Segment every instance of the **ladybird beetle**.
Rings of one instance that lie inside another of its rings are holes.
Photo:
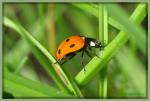
[[[89,49],[91,50],[92,47],[96,48],[100,48],[101,51],[104,47],[104,44],[95,39],[82,36],[76,35],[73,36],[71,36],[63,41],[62,42],[59,46],[56,54],[56,58],[58,63],[62,64],[68,60],[69,59],[70,59],[75,56],[76,53],[81,51],[82,53],[82,59],[81,61],[83,66],[83,61],[84,53],[85,53],[89,56],[90,56],[88,51],[86,50]],[[66,60],[61,63],[61,60],[63,59]]]

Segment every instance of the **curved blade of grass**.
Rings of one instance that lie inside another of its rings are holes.
[[[65,91],[67,92],[69,91],[73,93],[77,96],[79,95],[76,91],[76,90],[71,83],[61,68],[58,64],[54,64],[56,61],[52,55],[35,39],[31,36],[31,34],[24,29],[21,25],[15,23],[9,19],[5,17],[4,19],[4,23],[6,27],[7,26],[15,30],[16,31],[28,42],[33,53],[39,61],[43,66],[43,67],[48,73],[52,78],[57,85],[60,89]],[[53,68],[49,68],[52,64]]]
[[[137,45],[138,45],[142,52],[146,54],[146,49],[143,44],[146,44],[146,35],[144,31],[138,26],[132,23],[131,23],[128,21],[127,20],[126,14],[122,13],[123,12],[125,12],[119,7],[111,7],[114,5],[110,6],[109,5],[109,9],[112,16],[113,14],[113,17],[109,17],[109,24],[115,27],[120,30],[124,30],[127,31],[127,35],[128,34],[135,39]],[[97,17],[97,18],[99,17],[98,8],[97,9],[98,6],[94,6],[96,7],[92,6],[95,4],[89,5],[91,4],[87,5],[89,4],[72,4],[75,6]],[[140,10],[138,11],[143,13],[140,13],[136,12],[136,15],[140,16],[139,17],[138,19],[141,21],[143,17],[143,15],[144,17],[146,13],[144,12],[147,12],[147,5],[145,4],[139,4],[137,8],[135,9]],[[121,23],[119,22],[123,22],[123,26]],[[133,19],[131,18],[135,16],[133,16],[129,19]],[[118,12],[119,10],[119,14],[117,14]],[[116,11],[115,13],[113,12]],[[143,41],[138,41],[141,40]],[[106,5],[107,7],[107,4]],[[120,13],[121,12],[121,15]]]
[[[120,6],[113,4],[109,4],[105,6],[109,7],[108,8],[109,14],[112,15],[112,18],[121,23],[122,27],[121,26],[121,30],[123,30],[127,33],[134,39],[138,46],[142,51],[145,55],[146,53],[146,33],[141,27],[136,25],[137,24],[132,23],[131,17],[128,21],[128,17],[127,15]],[[146,4],[140,4],[142,5],[137,8],[139,11],[140,13],[140,10],[144,10],[143,13],[146,12],[147,12],[146,8]],[[142,16],[146,16],[143,14],[142,14]],[[137,15],[140,16],[141,16],[141,14]]]
[[[25,65],[27,61],[27,59],[24,59],[28,57],[29,53],[31,48],[30,47],[26,41],[21,37],[12,48],[12,49],[7,52],[4,56],[4,65],[8,67],[12,71],[19,73],[20,73],[20,70],[22,70],[23,66],[19,64],[23,63],[22,62],[23,60]],[[44,37],[43,32],[44,26],[40,26],[39,24],[41,20],[42,19],[38,19],[35,23],[32,24],[29,29],[34,37],[35,37],[39,40],[42,41],[43,37]],[[34,68],[30,68],[30,74],[33,74],[29,76],[28,74],[28,76],[32,79],[33,79],[37,81],[39,81],[39,79],[38,74],[32,69]],[[21,73],[22,75],[26,76],[25,74]],[[4,35],[4,37],[8,37],[6,36]],[[16,19],[15,21],[17,21]],[[6,43],[5,45],[7,45]]]
[[[108,18],[107,9],[103,4],[99,4],[99,40],[100,40],[105,42],[105,46],[108,42]],[[106,98],[107,96],[107,66],[104,67],[106,68],[103,68],[100,72],[99,77],[100,75],[99,86],[99,97],[102,98]]]
[[[23,58],[27,56],[30,50],[30,48],[28,44],[28,42],[27,44],[23,38],[20,38],[17,42],[15,46],[13,46],[13,48],[5,55],[4,56],[4,62],[5,62],[4,64],[9,66],[9,69],[10,67],[13,72],[18,66],[18,65],[22,60]],[[44,37],[44,34],[43,34],[47,19],[49,18],[47,16],[46,18],[43,14],[44,18],[40,16],[41,17],[37,20],[36,21],[29,29],[29,30],[32,34],[38,41],[39,39],[41,43],[44,44],[43,42],[45,41],[42,41]],[[62,14],[63,10],[62,12],[59,12],[56,14],[56,18],[58,21],[58,19]],[[39,4],[38,8],[41,10],[42,8],[40,7],[44,5],[43,4]],[[17,21],[16,19],[18,18],[14,17],[15,21]],[[14,15],[14,13],[12,10],[11,13],[12,11]],[[12,16],[12,15],[13,14],[9,15]],[[42,27],[41,25],[42,23]]]
[[[19,71],[23,66],[27,60],[29,58],[27,56],[23,58],[16,68],[14,72],[15,73],[19,73]]]
[[[74,9],[70,9],[67,13],[68,14],[68,18],[71,22],[71,23],[75,29],[77,29],[79,32],[80,33],[84,35],[85,36],[92,37],[96,37],[94,33],[97,33],[99,31],[97,30],[96,29],[93,25],[92,20],[88,17],[86,16],[88,15],[84,15],[83,12],[82,12],[78,10],[73,8]],[[76,20],[74,19],[79,18]]]
[[[95,57],[85,66],[86,70],[86,74],[84,73],[84,69],[83,69],[77,74],[75,78],[78,84],[80,85],[84,85],[89,82],[94,75],[98,73],[97,72],[103,68],[109,61],[117,52],[127,41],[129,38],[128,34],[123,31],[119,32],[117,36],[112,40],[112,42],[107,45],[104,50],[103,54],[102,54],[100,59],[96,57]],[[142,6],[146,6],[147,5],[139,4],[132,14],[130,18],[131,21],[137,24],[141,23],[142,21],[145,17],[147,13],[145,10],[147,8],[145,7],[140,8],[143,10],[141,10],[137,9]],[[139,15],[143,15],[144,16],[139,16]],[[100,56],[100,53],[99,54]]]
[[[98,17],[99,13],[98,10],[94,7],[93,6],[94,4],[91,5],[86,3],[85,4],[81,3],[83,4],[75,3],[73,3],[71,4],[89,13],[90,14],[91,14],[97,17],[98,19],[99,15]]]
[[[5,62],[4,64],[9,66],[10,68],[11,66],[12,71],[14,71],[20,62],[20,60],[21,62],[23,58],[27,56],[30,50],[30,48],[28,44],[27,44],[23,38],[20,38],[17,42],[15,46],[13,46],[13,48],[5,55],[4,56],[4,62]],[[33,36],[34,36],[39,40],[41,40],[43,37],[43,35],[41,34],[43,31],[44,26],[43,28],[43,26],[39,26],[40,18],[36,23],[32,25],[30,29],[32,29],[29,31],[31,31]]]
[[[57,89],[49,85],[50,86],[43,84],[42,84],[38,82],[33,81],[25,78],[19,75],[17,75],[8,71],[5,68],[4,79],[4,91],[8,92],[12,94],[14,95],[12,96],[19,97],[33,97],[31,98],[36,97],[71,97],[71,95],[64,92],[61,92]]]
[[[98,19],[99,17],[98,5],[94,4],[79,4],[73,3],[72,5],[79,8],[84,11],[89,13],[90,14],[94,16]],[[115,20],[110,17],[107,19],[109,19],[108,22],[109,24],[118,29],[121,29],[121,24]]]

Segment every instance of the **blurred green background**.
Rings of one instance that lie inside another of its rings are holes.
[[[4,12],[3,10],[3,15],[9,18],[15,22],[18,22],[27,30],[55,57],[56,50],[61,41],[68,37],[72,35],[81,35],[93,38],[98,39],[99,27],[99,23],[97,18],[91,14],[77,7],[73,4],[69,3],[17,3],[5,3],[3,6]],[[135,42],[131,37],[128,41],[111,60],[107,65],[108,69],[107,68],[108,84],[108,93],[107,98],[145,98],[147,95],[147,68],[148,70],[147,61],[147,52],[142,52],[136,44]],[[48,76],[47,72],[43,69],[41,65],[34,56],[28,44],[24,38],[23,38],[13,30],[5,26],[3,28],[3,43],[4,51],[3,49],[4,61],[4,68],[10,72],[14,74],[20,75],[28,79],[38,82],[42,84],[51,85],[56,87],[52,79]],[[73,77],[75,77],[83,67],[80,62],[81,60],[81,53],[78,53],[75,57],[67,62],[61,66],[65,72],[69,73]],[[98,98],[98,86],[99,74],[97,74],[88,84],[81,88],[82,94],[83,92],[84,97],[89,98]],[[125,10],[128,15],[131,15],[138,3],[122,3],[124,4],[119,3],[118,5]],[[118,29],[111,25],[109,25],[108,27],[109,35],[108,33],[109,39],[108,44],[114,39],[119,31]],[[12,92],[7,91],[4,86],[3,98],[17,98]],[[143,29],[147,32],[148,28],[147,27],[148,21],[146,16],[141,25]],[[85,62],[87,63],[91,60],[86,56]],[[143,47],[147,48],[146,43]],[[95,5],[93,4],[86,4],[89,5]],[[30,99],[33,96],[29,96]],[[7,76],[6,74],[3,79]],[[147,40],[143,40],[147,42]],[[3,85],[5,86],[5,82]]]

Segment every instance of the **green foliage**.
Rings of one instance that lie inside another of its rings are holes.
[[[17,31],[20,35],[26,39],[30,46],[33,52],[33,53],[39,61],[43,66],[44,68],[52,78],[58,86],[61,89],[65,91],[67,91],[66,86],[67,86],[69,90],[70,88],[70,91],[75,93],[76,95],[76,93],[72,87],[72,84],[71,86],[70,82],[67,77],[61,69],[59,65],[57,64],[55,65],[56,60],[54,59],[52,55],[48,53],[48,52],[37,40],[33,38],[29,32],[28,32],[21,26],[20,25],[13,22],[7,18],[4,19],[4,24],[9,27]],[[49,68],[50,65],[53,65],[53,67]]]
[[[142,51],[142,52],[146,53],[146,47],[143,45],[146,45],[146,32],[140,27],[136,25],[138,24],[131,23],[138,19],[140,22],[145,16],[147,11],[146,6],[145,4],[141,4],[137,7],[135,12],[134,12],[133,16],[130,17],[130,20],[127,20],[128,18],[127,14],[120,8],[122,7],[118,7],[120,6],[109,4],[111,5],[107,5],[110,16],[112,15],[112,19],[113,18],[117,21],[121,23],[122,26],[121,29],[122,30],[129,34],[137,44]],[[137,19],[135,19],[137,14],[137,17],[138,15]],[[116,12],[111,12],[113,11],[118,11]],[[135,23],[139,23],[137,22],[139,21],[135,22]]]
[[[34,98],[38,97],[39,98],[50,97],[54,98],[69,97],[73,96],[64,92],[62,92],[59,90],[49,85],[50,86],[37,82],[35,82],[31,80],[25,78],[19,75],[17,75],[6,70],[5,69],[4,78],[5,76],[4,83],[5,84],[4,87],[5,91],[10,93],[16,97],[17,98],[23,98],[30,97]]]
[[[94,57],[86,66],[85,69],[86,67],[87,71],[86,76],[84,73],[84,68],[76,77],[76,81],[77,79],[78,84],[83,85],[85,85],[94,75],[95,74],[107,64],[107,60],[108,62],[110,58],[111,59],[114,54],[115,56],[115,54],[127,41],[129,37],[128,38],[128,33],[125,33],[124,31],[120,31],[122,32],[119,32],[117,36],[112,40],[112,42],[107,45],[104,50],[105,50],[102,55],[100,60],[98,57]],[[135,20],[139,18],[139,17],[136,12],[140,12],[138,11],[140,10],[136,9],[133,14],[134,18],[132,17],[132,20],[136,22],[134,23],[140,23],[140,20]],[[142,10],[141,13],[143,13]],[[146,34],[144,33],[143,33],[141,34]],[[143,18],[144,20],[144,15]],[[100,56],[100,51],[99,54]],[[139,6],[141,6],[140,4]],[[93,65],[94,64],[96,65]]]
[[[147,69],[146,48],[146,44],[147,26],[143,24],[148,20],[146,19],[147,13],[147,4],[98,4],[94,3],[80,4],[76,3],[70,4],[10,4],[5,3],[4,6],[4,73],[4,98],[7,98],[7,94],[12,94],[14,98],[71,98],[78,97],[89,98],[125,97],[146,97],[146,73]],[[103,51],[98,51],[99,58],[91,54],[94,57],[90,60],[86,55],[85,58],[86,67],[82,67],[80,61],[81,57],[79,52],[75,57],[64,64],[60,66],[58,63],[54,64],[56,61],[53,53],[58,44],[65,38],[71,35],[75,35],[76,34],[83,35],[83,36],[95,38],[99,40],[104,40],[106,46]],[[82,69],[85,68],[86,72]],[[120,76],[122,79],[118,79]]]
[[[105,47],[108,43],[108,13],[107,9],[103,4],[99,4],[99,40],[100,40],[104,41]],[[105,68],[103,68],[100,72],[99,89],[99,97],[102,98],[107,98],[107,66],[106,64]]]

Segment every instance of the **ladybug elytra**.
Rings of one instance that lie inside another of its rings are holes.
[[[81,61],[83,66],[83,61],[84,53],[90,54],[89,53],[87,50],[87,49],[91,49],[92,47],[96,48],[100,48],[101,51],[104,47],[104,44],[101,42],[95,39],[82,36],[76,35],[73,36],[71,36],[63,41],[61,43],[58,48],[56,55],[57,62],[61,64],[62,64],[68,60],[69,59],[70,59],[75,56],[76,53],[81,51],[82,53],[82,59]],[[62,63],[61,60],[64,59],[64,60]]]

